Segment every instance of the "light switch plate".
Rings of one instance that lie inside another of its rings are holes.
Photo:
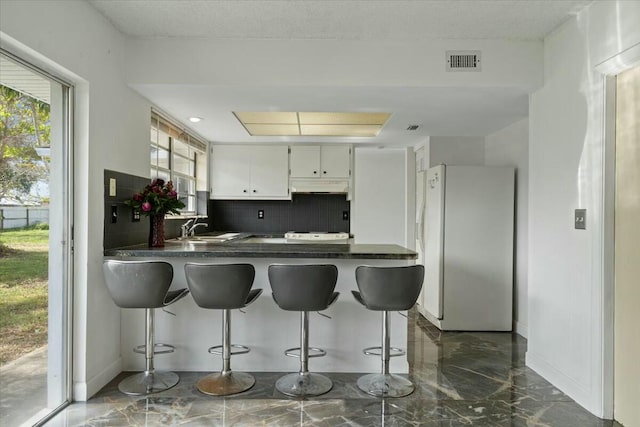
[[[586,229],[586,209],[575,209],[574,224],[575,222],[575,229]]]
[[[116,195],[116,179],[114,178],[110,178],[109,181],[109,196],[111,197],[115,197]]]

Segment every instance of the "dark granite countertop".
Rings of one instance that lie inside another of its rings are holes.
[[[403,259],[410,260],[418,258],[416,252],[397,245],[387,244],[365,244],[343,243],[328,244],[322,243],[243,243],[243,239],[250,236],[244,234],[235,239],[223,242],[201,242],[193,243],[175,239],[166,241],[164,248],[150,248],[145,244],[104,250],[104,256],[125,257],[185,257],[204,258],[209,257],[294,258],[331,258],[354,259]]]

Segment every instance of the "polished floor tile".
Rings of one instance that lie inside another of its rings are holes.
[[[180,372],[181,381],[175,388],[147,397],[132,397],[121,394],[116,385],[127,373],[121,374],[89,401],[72,404],[46,425],[53,426],[315,426],[323,427],[348,426],[384,426],[575,427],[621,427],[617,423],[596,418],[525,365],[526,340],[516,334],[494,333],[441,332],[415,313],[411,313],[407,347],[411,378],[417,386],[415,392],[408,397],[397,399],[378,399],[361,392],[355,384],[361,373],[327,374],[334,382],[334,388],[325,395],[305,400],[287,398],[275,390],[274,383],[282,373],[254,373],[256,384],[250,391],[224,398],[206,396],[197,391],[195,384],[204,372]]]

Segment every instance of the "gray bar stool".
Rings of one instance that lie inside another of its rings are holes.
[[[146,362],[145,371],[130,376],[121,381],[118,386],[121,392],[131,395],[144,395],[166,390],[176,385],[179,381],[178,375],[173,372],[163,371],[155,371],[154,366],[154,355],[171,353],[175,350],[174,346],[154,342],[154,309],[168,306],[186,296],[190,292],[186,288],[169,292],[173,277],[173,269],[170,263],[155,261],[129,261],[107,260],[102,264],[107,288],[115,304],[122,308],[145,308],[145,344],[134,348],[134,352],[144,354]]]
[[[334,291],[336,285],[338,273],[337,267],[333,265],[269,265],[268,274],[275,302],[283,310],[301,312],[300,319],[300,347],[285,350],[285,355],[300,358],[300,369],[298,373],[287,374],[276,381],[276,389],[286,395],[300,397],[321,395],[330,391],[333,386],[332,381],[325,376],[308,372],[308,358],[326,356],[325,350],[309,347],[309,312],[325,310],[337,300],[339,293]]]
[[[379,267],[361,266],[356,269],[356,279],[359,291],[351,291],[356,300],[370,310],[381,311],[383,315],[382,330],[382,346],[365,348],[363,354],[380,356],[382,360],[382,372],[378,374],[370,374],[360,377],[357,382],[358,387],[366,393],[379,397],[402,397],[411,394],[414,390],[414,386],[409,380],[394,374],[389,373],[389,364],[390,358],[406,354],[404,350],[390,347],[390,326],[389,311],[402,311],[410,309],[415,304],[422,286],[424,275],[424,267],[419,265],[400,267]]]
[[[230,364],[231,355],[244,354],[250,351],[248,347],[241,345],[231,344],[230,338],[231,320],[231,310],[244,308],[254,302],[262,294],[262,289],[251,289],[255,275],[255,268],[250,264],[208,264],[186,263],[185,268],[186,279],[193,298],[197,305],[203,308],[223,310],[223,344],[211,347],[207,350],[212,354],[222,355],[223,361],[222,371],[210,374],[200,379],[197,384],[198,390],[206,394],[217,396],[223,396],[239,393],[250,389],[255,383],[254,377],[248,373],[238,372],[232,372]],[[232,352],[232,348],[239,349]]]

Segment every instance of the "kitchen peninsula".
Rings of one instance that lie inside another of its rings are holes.
[[[356,289],[355,270],[359,265],[392,266],[414,265],[416,257],[415,252],[397,245],[344,244],[252,243],[241,237],[226,242],[186,241],[177,240],[167,241],[164,248],[148,248],[146,244],[105,250],[105,257],[114,259],[165,260],[174,266],[173,289],[187,287],[183,268],[186,262],[209,263],[249,263],[254,265],[256,272],[254,288],[263,288],[263,295],[243,313],[234,310],[232,316],[232,343],[250,346],[250,353],[232,358],[233,369],[249,371],[297,371],[299,360],[283,355],[284,349],[299,346],[299,313],[279,310],[273,299],[266,271],[270,264],[335,264],[339,271],[336,289],[340,294],[338,301],[323,313],[331,318],[311,314],[310,320],[310,345],[327,350],[327,356],[310,360],[310,370],[320,372],[377,372],[380,366],[380,358],[362,355],[362,348],[380,345],[381,335],[381,314],[364,308],[354,300],[351,291]],[[222,311],[200,309],[189,296],[169,308],[175,316],[156,309],[156,341],[175,345],[175,353],[158,356],[155,361],[157,368],[179,371],[211,371],[220,369],[221,359],[207,352],[208,347],[221,344],[222,326]],[[144,358],[130,351],[144,340],[144,310],[122,310],[121,319],[122,370],[141,370],[144,366]],[[391,346],[405,348],[407,343],[407,319],[398,313],[391,313]],[[391,371],[401,373],[408,372],[407,357],[394,357],[391,363]]]

